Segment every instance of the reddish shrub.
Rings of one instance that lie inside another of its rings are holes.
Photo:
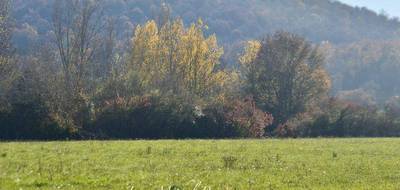
[[[247,98],[243,101],[234,101],[232,105],[228,106],[228,111],[225,116],[228,123],[233,125],[241,131],[243,136],[252,137],[262,137],[265,132],[265,128],[269,126],[273,123],[273,118],[271,114],[264,112],[258,108],[252,98]]]

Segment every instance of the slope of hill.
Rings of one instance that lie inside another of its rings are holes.
[[[364,8],[354,8],[336,1],[328,0],[201,0],[166,0],[172,9],[174,16],[183,18],[186,23],[195,21],[200,17],[209,25],[210,33],[216,33],[220,41],[225,44],[230,44],[238,41],[257,38],[267,33],[271,33],[277,30],[285,30],[302,35],[313,41],[330,41],[334,43],[344,43],[357,41],[363,39],[370,39],[377,40],[399,38],[400,24],[397,19],[390,19]],[[51,29],[52,0],[14,0],[14,15],[18,24],[18,30],[16,34],[16,42],[21,45],[32,40],[39,39],[48,33]],[[149,19],[154,18],[160,6],[160,0],[108,0],[103,2],[106,16],[116,17],[120,22],[120,30],[131,30],[135,24],[142,23]]]

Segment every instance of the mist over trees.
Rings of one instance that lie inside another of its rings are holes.
[[[400,136],[400,120],[397,75],[400,71],[397,41],[385,41],[397,38],[399,22],[364,9],[352,8],[337,2],[325,1],[235,1],[172,1],[164,2],[131,0],[93,1],[88,0],[16,1],[1,0],[0,25],[0,57],[0,124],[2,131],[0,139],[56,139],[73,138],[77,139],[192,138],[257,138],[269,136],[291,137],[336,136]],[[329,28],[337,23],[344,27]],[[30,12],[21,13],[30,6]],[[276,7],[283,8],[278,13]]]
[[[329,64],[327,68],[332,74],[334,86],[333,92],[344,99],[352,99],[366,105],[382,105],[392,98],[400,94],[399,84],[400,60],[400,45],[399,41],[396,40],[392,41],[364,41],[343,46],[334,49],[333,56],[329,59],[336,64]]]
[[[397,19],[378,14],[365,8],[354,8],[336,1],[324,0],[226,0],[222,1],[206,0],[201,1],[195,0],[123,0],[108,0],[101,3],[108,8],[103,12],[108,16],[115,17],[119,22],[119,30],[130,30],[125,32],[130,32],[135,25],[144,23],[151,19],[155,19],[160,11],[160,2],[167,3],[170,7],[172,17],[181,17],[185,24],[195,23],[200,17],[210,27],[208,34],[216,33],[220,41],[224,44],[257,38],[268,33],[273,33],[277,30],[283,30],[301,35],[314,42],[327,41],[334,43],[344,43],[353,42],[365,39],[382,40],[396,39],[400,25]],[[40,38],[47,35],[51,25],[52,10],[55,0],[15,0],[13,14],[18,22],[18,32],[34,30],[30,36]]]
[[[387,87],[381,87],[380,78],[385,78],[384,67],[374,73],[375,77],[371,77],[370,73],[359,72],[355,77],[351,70],[342,68],[350,67],[353,58],[362,56],[359,51],[353,51],[343,54],[343,50],[357,47],[365,47],[369,43],[382,47],[394,48],[399,49],[399,44],[392,41],[398,41],[400,23],[397,18],[389,18],[384,14],[376,13],[365,8],[351,7],[337,1],[323,0],[226,0],[222,1],[206,0],[202,1],[192,0],[181,1],[177,0],[110,0],[101,2],[103,18],[109,22],[102,27],[113,25],[114,43],[116,47],[127,47],[126,43],[131,36],[136,26],[145,23],[149,20],[154,20],[160,25],[160,12],[168,10],[170,18],[180,17],[183,23],[187,26],[201,18],[208,28],[204,31],[206,35],[216,34],[220,46],[225,48],[222,56],[222,64],[231,66],[236,64],[242,48],[246,41],[262,38],[265,34],[272,34],[278,31],[287,31],[304,37],[314,43],[318,44],[322,43],[330,48],[325,49],[328,53],[327,69],[332,77],[332,94],[342,97],[357,93],[362,93],[362,97],[370,96],[374,103],[382,105],[390,98],[399,95],[391,90],[386,91]],[[12,14],[16,24],[13,37],[13,43],[19,53],[28,54],[35,52],[37,44],[43,43],[53,38],[53,9],[55,0],[14,0]],[[376,65],[369,61],[363,60],[368,64],[361,64],[364,70],[376,70]],[[396,67],[391,69],[395,73],[399,71]],[[352,84],[353,80],[360,81],[356,84]],[[396,82],[389,82],[390,87]],[[163,8],[161,2],[168,6]],[[343,75],[343,71],[351,73]]]

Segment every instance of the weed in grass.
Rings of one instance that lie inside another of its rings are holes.
[[[170,151],[172,150],[168,148],[164,148],[162,152],[163,155],[165,156],[170,155],[172,151]]]
[[[41,188],[48,185],[47,183],[38,181],[35,181],[33,185],[38,188]]]
[[[7,153],[2,153],[1,156],[2,157],[4,158],[7,157]]]
[[[152,153],[152,147],[150,146],[149,145],[146,149],[146,154],[149,155]]]
[[[252,179],[248,179],[248,180],[249,189],[253,189],[252,188],[255,183],[256,182]]]
[[[41,177],[42,173],[42,165],[41,156],[40,158],[39,156],[37,165],[38,169],[37,167],[37,172]]]
[[[336,152],[332,152],[332,158],[334,158],[334,159],[338,157],[338,154]]]
[[[257,159],[255,159],[252,164],[252,169],[256,170],[263,169],[263,165],[261,161]]]
[[[174,185],[170,187],[169,190],[182,190],[182,188],[176,185]]]
[[[222,156],[223,164],[225,169],[233,169],[235,166],[238,159],[236,157],[232,156],[224,156],[223,158]]]

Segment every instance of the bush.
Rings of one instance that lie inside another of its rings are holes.
[[[388,113],[373,106],[361,106],[335,100],[331,100],[329,104],[329,108],[327,109],[314,120],[307,129],[308,130],[305,134],[312,137],[320,136],[343,137],[383,137],[400,136],[400,124],[393,119],[389,117]]]
[[[49,113],[47,109],[40,102],[36,101],[31,101],[33,102],[13,104],[10,111],[4,111],[0,112],[0,121],[1,127],[0,140],[38,140],[63,139],[68,138],[70,134],[67,130],[62,128],[51,118]]]
[[[45,84],[36,76],[39,76],[31,70],[27,68],[16,75],[15,79],[11,81],[9,88],[2,94],[7,103],[6,106],[2,106],[0,109],[0,140],[45,140],[64,139],[70,136],[70,131],[66,128],[61,127],[55,119],[54,115],[50,110],[46,102],[47,98],[44,94],[48,94]]]
[[[148,139],[191,138],[224,138],[247,137],[261,137],[264,133],[264,128],[272,123],[272,117],[256,108],[253,101],[235,101],[230,104],[225,105],[221,104],[206,105],[204,110],[201,107],[189,104],[178,98],[168,98],[168,99],[151,96],[152,97],[137,97],[127,100],[122,98],[109,102],[102,112],[98,115],[97,119],[89,130],[90,133],[94,134],[99,138],[137,139],[136,138]]]
[[[204,111],[202,115],[196,122],[196,127],[202,130],[199,132],[206,136],[214,138],[256,138],[263,137],[265,133],[265,128],[271,125],[273,121],[273,117],[269,114],[262,111],[256,107],[255,103],[252,98],[248,98],[243,101],[236,100],[222,104],[217,104],[209,105]]]
[[[229,105],[228,108],[229,110],[226,115],[226,118],[229,124],[233,125],[239,131],[241,137],[260,137],[264,136],[266,127],[270,126],[273,122],[273,118],[271,114],[266,113],[256,107],[256,104],[252,98],[247,98],[243,101],[235,101],[233,105]]]
[[[149,139],[172,138],[177,138],[185,136],[189,128],[193,126],[193,110],[190,106],[183,103],[176,99],[169,101],[163,100],[157,97],[135,97],[127,100],[123,98],[118,99],[109,103],[98,116],[90,130],[94,134],[101,138],[110,138],[129,139],[142,138]]]
[[[353,103],[335,99],[331,99],[316,113],[306,113],[300,114],[283,124],[278,125],[273,134],[279,137],[396,137],[400,136],[400,122],[398,122],[399,117],[396,116],[393,106],[388,108],[388,105],[384,111],[375,106],[362,106]]]

